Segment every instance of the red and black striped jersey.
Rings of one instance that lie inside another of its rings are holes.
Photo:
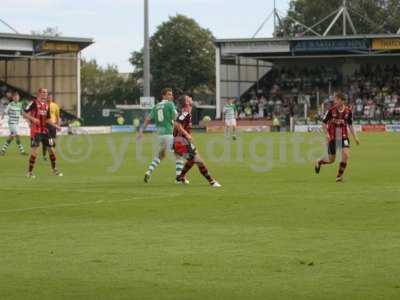
[[[184,111],[177,116],[176,122],[180,123],[185,131],[190,134],[192,133],[192,115],[190,112]],[[183,137],[183,134],[176,128],[174,128],[174,132],[173,133],[174,137],[178,137],[179,136]]]
[[[331,139],[332,140],[339,137],[343,139],[348,138],[348,126],[352,125],[353,121],[353,115],[351,107],[347,106],[341,111],[335,106],[329,109],[324,118],[323,121],[328,127],[328,132]]]
[[[50,114],[49,107],[48,103],[40,101],[36,99],[32,100],[27,106],[24,111],[29,114],[34,118],[39,120],[39,121],[38,125],[32,122],[31,125],[31,136],[33,137],[37,135],[38,134],[47,134],[48,132],[47,122],[50,118]]]

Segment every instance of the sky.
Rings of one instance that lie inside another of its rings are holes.
[[[120,72],[131,72],[133,69],[129,62],[130,53],[141,49],[143,44],[143,0],[1,0],[0,18],[8,23],[21,33],[28,33],[32,30],[39,31],[49,27],[57,27],[63,36],[93,38],[96,43],[83,51],[83,57],[90,59],[96,59],[101,66],[113,64],[118,67]],[[171,16],[182,14],[194,19],[203,27],[210,29],[216,38],[247,38],[252,37],[264,20],[273,9],[273,0],[149,0],[150,6],[150,34],[154,33],[159,25]],[[273,22],[272,18],[259,33],[258,37],[267,37],[272,35]],[[289,0],[277,0],[277,7],[281,12],[286,12]],[[5,26],[0,23],[0,32],[12,32]]]

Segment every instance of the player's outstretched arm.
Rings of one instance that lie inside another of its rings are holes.
[[[330,140],[330,136],[328,130],[327,125],[324,121],[322,124],[322,128],[327,140],[328,143]]]
[[[355,130],[353,126],[353,114],[351,110],[348,118],[347,121],[347,122],[349,130],[351,134],[357,145],[361,144],[360,143],[360,142],[357,135]]]
[[[53,127],[57,129],[59,132],[61,129],[61,128],[58,124],[54,123],[51,119],[48,119],[47,121],[47,125],[48,124]]]
[[[139,132],[137,136],[137,139],[141,139],[143,137],[143,133],[144,131],[151,122],[151,120],[150,116],[147,116],[144,121],[144,122],[143,126],[140,127]]]
[[[61,127],[61,120],[60,111],[59,106],[56,114],[57,121],[57,125]]]
[[[353,126],[354,125],[349,125],[349,129],[351,134],[357,145],[361,144],[360,143],[360,142],[357,135],[355,130]]]

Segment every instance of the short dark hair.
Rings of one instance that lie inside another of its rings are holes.
[[[168,93],[171,92],[172,93],[173,92],[171,88],[165,88],[161,91],[161,95],[164,96]]]

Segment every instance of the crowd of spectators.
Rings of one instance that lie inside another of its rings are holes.
[[[348,95],[349,102],[353,107],[354,114],[356,118],[373,120],[396,119],[400,119],[400,66],[392,65],[387,65],[383,66],[379,65],[375,66],[365,65],[360,68],[360,70],[355,72],[347,81],[343,91]]]
[[[251,119],[264,119],[262,118],[272,119],[273,116],[288,115],[294,115],[297,111],[295,100],[292,98],[286,97],[272,96],[267,99],[264,95],[260,95],[254,98],[249,101],[243,102],[238,103],[238,114],[240,119],[250,118]]]
[[[317,106],[317,97],[319,97],[319,103],[329,102],[334,91],[341,91],[347,95],[349,104],[353,107],[355,119],[374,120],[400,120],[400,65],[393,64],[389,65],[377,65],[365,64],[348,76],[343,76],[336,66],[325,66],[294,68],[273,68],[270,72],[259,84],[257,96],[253,94],[238,101],[239,118],[267,118],[271,119],[275,116],[281,116],[293,115],[302,117],[304,113],[304,103],[308,104],[308,113],[321,112],[321,107]]]

